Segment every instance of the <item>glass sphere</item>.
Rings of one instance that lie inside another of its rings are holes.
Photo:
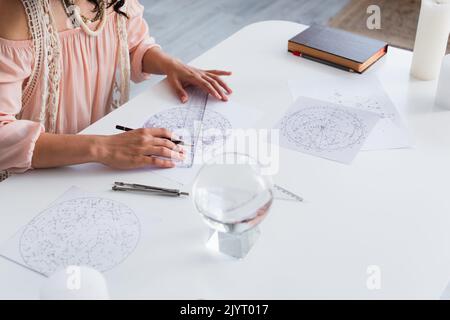
[[[252,158],[246,155],[235,153],[223,153],[208,161],[200,170],[194,182],[192,189],[192,197],[196,208],[208,226],[219,232],[233,234],[241,234],[257,226],[266,216],[273,202],[273,184],[271,178],[261,172],[261,166]]]

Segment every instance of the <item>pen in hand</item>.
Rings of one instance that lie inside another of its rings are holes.
[[[126,132],[134,130],[134,129],[119,125],[116,125],[115,129],[116,128],[118,130],[124,131]],[[169,140],[175,144],[178,145],[185,145],[185,143],[181,140],[176,139],[172,139],[164,138]]]

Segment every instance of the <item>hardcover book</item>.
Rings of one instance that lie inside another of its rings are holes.
[[[365,37],[341,30],[318,25],[314,25],[289,40],[288,45],[289,52],[302,57],[353,72],[362,73],[387,53],[388,49],[388,44],[384,42]]]

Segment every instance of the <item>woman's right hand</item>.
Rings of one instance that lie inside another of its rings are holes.
[[[174,160],[183,160],[185,157],[185,151],[181,146],[177,145],[170,140],[176,138],[169,130],[158,128],[142,128],[111,136],[99,136],[95,144],[95,155],[96,161],[116,169],[131,169],[152,166],[164,168],[171,168],[175,166]]]

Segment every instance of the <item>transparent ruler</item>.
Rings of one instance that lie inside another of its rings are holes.
[[[205,112],[208,101],[209,94],[205,92],[198,88],[191,87],[187,90],[189,95],[189,100],[185,109],[183,122],[185,131],[186,129],[189,133],[189,137],[183,136],[182,139],[186,145],[190,148],[187,155],[185,160],[178,167],[192,167],[194,163],[195,154],[197,147],[198,142],[201,135],[202,128],[202,124],[205,114]]]
[[[275,184],[274,187],[274,198],[280,200],[292,201],[299,202],[303,202],[304,200],[302,197],[280,186]]]

